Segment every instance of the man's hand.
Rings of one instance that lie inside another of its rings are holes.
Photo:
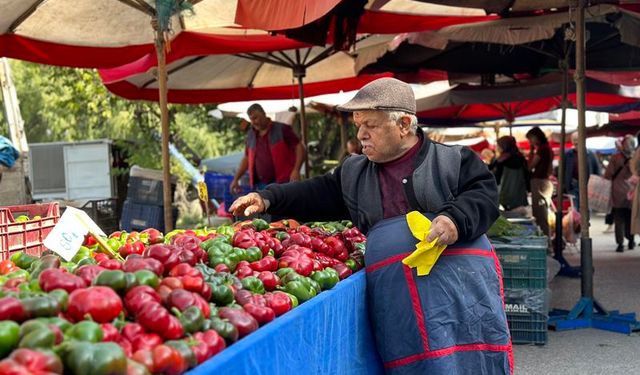
[[[450,245],[458,241],[458,231],[456,226],[452,220],[448,216],[440,215],[435,218],[432,222],[431,226],[430,233],[426,240],[429,242],[433,241],[436,238],[438,238],[437,245]]]
[[[235,194],[236,194],[240,193],[241,189],[239,185],[238,180],[234,178],[230,185],[230,191]]]
[[[265,211],[266,207],[264,199],[257,193],[253,192],[238,198],[233,203],[229,208],[229,212],[231,212],[235,217],[244,216],[250,216],[257,213],[261,213]]]
[[[289,182],[299,181],[301,180],[301,176],[299,170],[297,170],[294,168],[295,169],[291,172]]]

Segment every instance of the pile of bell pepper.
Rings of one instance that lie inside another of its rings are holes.
[[[214,356],[232,344],[339,282],[361,268],[366,238],[349,223],[314,223],[313,228],[289,219],[271,223],[258,219],[210,229],[173,231],[165,235],[152,228],[139,232],[115,232],[105,239],[108,246],[124,260],[102,252],[93,237],[88,237],[70,263],[47,251],[39,257],[19,252],[0,262],[0,373],[95,374],[180,374]]]

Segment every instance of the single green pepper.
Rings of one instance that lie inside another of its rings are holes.
[[[172,311],[178,317],[183,328],[186,333],[194,333],[200,331],[204,322],[204,317],[201,309],[195,306],[190,306],[181,313],[177,308],[173,308]]]
[[[41,330],[47,328],[47,324],[46,317],[42,319],[34,319],[23,322],[20,328],[19,333],[19,337],[22,338],[28,334],[34,331]]]
[[[94,343],[76,342],[71,344],[65,359],[65,370],[68,369],[71,373],[76,374],[106,375],[117,374],[127,374],[127,360],[122,348],[115,343],[111,342]]]
[[[212,291],[212,295],[211,299],[216,305],[221,306],[225,306],[231,304],[234,300],[234,295],[232,289],[228,286],[223,284],[221,285],[216,285],[210,284]]]
[[[27,271],[23,269],[19,269],[17,270],[4,275],[9,279],[23,278],[28,280],[30,278],[31,274]]]
[[[235,232],[232,226],[226,225],[221,225],[223,226],[219,226],[216,230],[216,233],[222,235],[229,243],[233,237],[235,233]]]
[[[82,259],[91,258],[93,253],[88,247],[82,246],[81,246],[77,253],[74,256],[71,260],[71,262],[75,263],[79,263]]]
[[[105,270],[100,273],[93,281],[93,285],[99,285],[109,287],[120,294],[126,290],[127,282],[125,272],[121,270]]]
[[[262,282],[259,278],[252,276],[243,279],[241,280],[243,288],[257,294],[264,294],[265,292],[264,284]]]
[[[174,348],[178,350],[183,358],[184,358],[189,368],[193,368],[193,367],[197,366],[197,361],[196,357],[194,353],[186,341],[182,340],[171,340],[164,343],[164,344]]]
[[[66,333],[69,338],[75,339],[79,341],[94,342],[98,342],[102,341],[104,334],[100,324],[96,323],[92,321],[81,321],[70,328]]]
[[[238,336],[239,334],[237,328],[233,324],[226,320],[216,317],[210,319],[211,323],[211,329],[217,332],[220,336],[224,338],[227,344],[231,344],[238,340]]]
[[[77,268],[78,268],[85,265],[96,265],[97,263],[95,259],[91,257],[90,257],[80,260],[77,264]]]
[[[21,348],[50,348],[55,345],[56,337],[55,333],[51,329],[45,325],[45,326],[39,329],[33,330],[28,333],[21,338],[18,346]]]
[[[69,293],[62,289],[54,289],[48,293],[48,296],[52,298],[57,302],[59,306],[61,311],[64,312],[67,310]]]
[[[260,248],[256,247],[250,247],[245,250],[247,257],[246,261],[247,260],[249,262],[253,262],[262,259],[262,252]]]
[[[276,271],[276,275],[281,279],[286,275],[289,273],[294,272],[294,269],[289,267],[284,267],[286,268],[281,268]]]
[[[58,315],[61,311],[61,303],[57,300],[47,295],[45,296],[41,296],[29,297],[21,300],[24,309],[28,316],[32,318],[43,317],[49,317]]]
[[[283,241],[289,238],[290,236],[287,232],[283,231],[280,231],[276,233],[275,238],[282,242]]]
[[[18,346],[19,340],[20,327],[17,323],[13,321],[6,320],[4,321],[0,321],[0,359],[4,358],[10,353]]]
[[[51,324],[56,326],[64,333],[66,333],[73,325],[67,320],[63,318],[59,317],[53,317],[49,318],[39,318],[44,320],[47,324]]]
[[[61,268],[65,269],[66,271],[73,274],[77,266],[75,263],[71,262],[61,262]]]
[[[270,228],[270,226],[268,222],[262,219],[258,218],[254,219],[253,219],[251,223],[253,227],[254,227],[256,231],[260,231],[265,230]]]
[[[328,268],[322,271],[316,271],[311,274],[311,279],[318,283],[321,290],[327,290],[332,288],[338,283],[339,279],[337,271],[336,271],[331,268]]]
[[[127,291],[134,287],[139,285],[136,277],[134,273],[125,273],[125,291]]]
[[[290,294],[294,295],[298,300],[301,303],[305,302],[315,296],[317,292],[314,288],[309,285],[302,280],[294,280],[288,283],[280,289]]]
[[[10,258],[10,260],[18,267],[22,269],[27,270],[31,267],[31,264],[38,260],[38,257],[22,252],[20,252],[13,254]]]
[[[157,288],[160,282],[158,276],[150,270],[141,270],[134,272],[135,277],[137,281],[138,285],[145,285],[149,286],[154,289]],[[204,266],[207,268],[209,267]]]
[[[294,308],[298,306],[299,305],[299,301],[298,301],[297,297],[289,293],[287,293],[285,292],[290,299],[292,304],[292,308]]]
[[[354,272],[358,270],[357,264],[356,264],[355,260],[350,258],[351,259],[347,259],[344,263]]]
[[[289,282],[299,280],[305,277],[295,272],[288,272],[282,277],[281,278],[281,284],[285,284]]]

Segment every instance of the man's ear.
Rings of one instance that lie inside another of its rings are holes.
[[[403,136],[408,134],[410,133],[411,123],[411,118],[408,116],[402,116],[400,119],[400,126],[401,132]]]

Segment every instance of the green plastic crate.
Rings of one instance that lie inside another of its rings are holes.
[[[504,288],[546,288],[547,284],[546,271],[546,265],[547,241],[546,237],[525,237],[521,238],[501,239],[504,242],[494,241],[494,246],[502,267]]]

